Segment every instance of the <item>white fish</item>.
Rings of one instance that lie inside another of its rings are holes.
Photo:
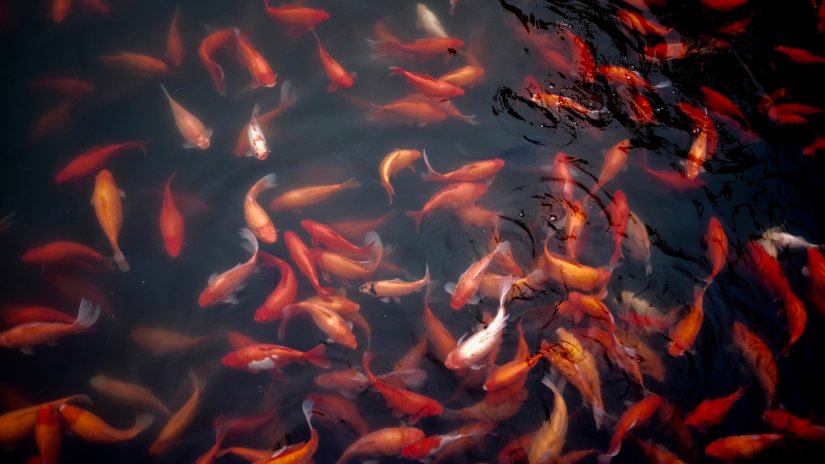
[[[428,35],[432,37],[443,38],[447,38],[449,36],[437,17],[432,11],[428,9],[426,5],[419,3],[417,5],[417,16],[416,27],[424,31]]]
[[[250,148],[246,156],[254,156],[262,161],[267,158],[269,151],[265,137],[257,119],[260,105],[256,104],[253,110],[252,116],[247,128],[248,143]]]
[[[765,231],[760,239],[760,243],[771,256],[776,257],[780,249],[786,250],[791,249],[797,249],[795,250],[810,248],[821,247],[821,245],[813,244],[801,237],[790,234],[778,227],[774,227]]]

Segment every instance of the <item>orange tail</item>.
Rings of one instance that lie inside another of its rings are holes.
[[[416,230],[418,233],[420,226],[420,224],[425,215],[424,211],[408,211],[404,213],[406,214],[406,215],[414,220],[416,225]]]
[[[321,368],[330,368],[330,361],[326,358],[325,353],[325,344],[320,344],[305,353],[306,357],[306,361],[312,364]]]

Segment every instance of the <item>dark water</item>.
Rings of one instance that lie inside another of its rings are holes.
[[[249,255],[238,246],[237,229],[245,226],[242,205],[247,189],[267,172],[278,174],[277,191],[356,178],[364,185],[300,212],[271,213],[278,230],[301,231],[299,221],[308,218],[323,222],[372,218],[389,211],[417,210],[438,189],[405,170],[393,182],[398,196],[390,209],[376,173],[379,160],[397,146],[427,150],[437,168],[445,169],[500,156],[507,163],[478,204],[501,213],[501,237],[510,241],[521,267],[532,269],[547,231],[561,226],[565,213],[553,182],[535,168],[550,165],[559,150],[575,158],[576,196],[584,199],[600,173],[604,150],[626,137],[632,142],[627,168],[594,197],[583,239],[582,263],[605,266],[612,250],[610,225],[600,211],[620,189],[651,234],[653,274],[647,276],[643,264],[625,259],[613,272],[605,302],[618,315],[617,294],[629,290],[662,309],[690,306],[694,288],[710,269],[702,239],[710,216],[718,217],[730,242],[727,265],[705,291],[703,324],[692,350],[680,359],[667,355],[668,333],[638,335],[658,353],[667,371],[663,382],[645,376],[645,386],[686,414],[703,400],[727,395],[740,386],[751,385],[721,424],[685,443],[659,415],[631,433],[664,446],[688,462],[707,462],[703,447],[719,437],[772,431],[760,418],[767,405],[759,382],[732,342],[732,322],[743,321],[778,354],[789,338],[780,302],[770,295],[753,269],[744,246],[773,226],[816,243],[823,242],[823,162],[801,154],[822,126],[821,116],[812,116],[810,125],[778,127],[757,109],[761,97],[785,86],[792,101],[822,106],[822,65],[797,65],[771,49],[778,44],[824,52],[809,1],[752,1],[731,13],[712,13],[694,1],[656,7],[646,14],[692,42],[724,37],[730,46],[658,64],[640,57],[645,38],[627,32],[614,16],[623,2],[489,2],[462,0],[451,17],[447,0],[428,3],[451,35],[468,42],[487,77],[453,102],[462,113],[476,115],[476,126],[452,118],[423,127],[373,118],[351,97],[381,105],[407,95],[409,88],[402,78],[386,78],[386,67],[395,64],[436,76],[467,63],[464,55],[421,63],[375,58],[367,42],[381,17],[400,38],[424,37],[415,27],[415,2],[317,1],[308,6],[326,9],[332,17],[316,29],[330,55],[358,76],[354,88],[330,94],[311,35],[293,39],[264,13],[261,1],[182,1],[181,29],[187,54],[182,66],[161,77],[147,78],[103,67],[96,57],[125,50],[162,56],[174,2],[112,1],[111,15],[88,14],[78,5],[62,25],[48,20],[49,2],[3,1],[3,115],[0,217],[14,212],[14,225],[0,235],[1,304],[47,305],[74,315],[77,304],[48,283],[55,271],[19,263],[24,250],[54,240],[74,240],[108,254],[110,249],[90,205],[93,180],[58,186],[53,177],[72,158],[92,146],[128,140],[151,140],[147,156],[126,152],[107,164],[125,196],[120,244],[132,267],[128,273],[74,271],[70,274],[96,286],[110,303],[113,316],[100,318],[93,332],[63,338],[57,347],[39,346],[32,357],[4,348],[0,385],[21,392],[33,404],[76,393],[88,393],[96,402],[88,408],[118,428],[130,425],[135,412],[101,398],[87,384],[98,373],[147,386],[174,411],[189,398],[187,372],[193,368],[207,384],[194,422],[165,456],[150,459],[146,451],[162,427],[161,419],[134,440],[106,446],[64,435],[61,462],[192,462],[214,443],[213,419],[221,414],[239,418],[275,406],[280,414],[277,440],[254,436],[228,444],[264,449],[309,439],[300,405],[321,369],[302,365],[286,367],[284,380],[220,367],[226,330],[238,330],[258,340],[306,350],[327,338],[306,317],[292,322],[284,340],[277,341],[277,323],[255,324],[253,313],[280,278],[269,269],[250,277],[236,304],[199,309],[197,299],[212,272],[222,272]],[[412,221],[399,213],[377,231],[394,250],[385,260],[402,269],[402,275],[380,271],[375,279],[418,278],[427,262],[434,281],[431,305],[456,338],[475,327],[483,312],[496,310],[493,299],[452,312],[442,286],[487,252],[490,230],[463,226],[453,214],[441,211],[425,219],[418,234]],[[778,255],[784,272],[809,311],[806,330],[787,356],[778,358],[777,406],[818,423],[823,414],[822,313],[808,302],[805,251],[794,250]],[[637,70],[652,83],[670,81],[673,85],[648,92],[659,124],[637,125],[605,79],[585,84],[568,70],[549,67],[519,35],[560,37],[565,26],[589,43],[597,65],[619,65]],[[643,153],[656,170],[678,170],[695,135],[676,103],[687,102],[702,108],[702,84],[724,93],[742,109],[760,138],[746,141],[734,126],[716,118],[719,141],[715,155],[704,164],[700,188],[676,192],[651,179],[642,168]],[[424,335],[421,293],[387,304],[357,293],[358,281],[347,291],[371,326],[375,371],[385,372]],[[228,97],[218,95],[197,56],[197,44],[207,33],[206,27],[240,27],[279,75],[278,88],[250,90],[248,72],[225,50],[216,56],[226,72]],[[553,395],[540,382],[550,365],[541,360],[525,382],[530,395],[516,415],[497,424],[492,434],[449,462],[493,462],[498,451],[512,439],[537,429],[553,408]],[[553,312],[567,292],[552,282],[531,300],[513,300],[498,364],[512,360],[517,338],[514,323],[522,318],[531,353],[542,340],[555,341],[555,329],[574,325]],[[234,142],[256,102],[266,110],[277,105],[280,85],[293,82],[299,102],[271,125],[269,159],[235,158]],[[50,135],[31,137],[35,120],[62,101],[53,94],[27,90],[29,80],[47,76],[75,76],[94,83],[96,92],[76,102],[67,123]],[[185,245],[179,259],[166,256],[158,225],[163,185],[174,170],[174,191],[202,206],[186,216]],[[569,384],[563,393],[570,415],[564,450],[607,449],[614,423],[598,431],[578,392]],[[419,392],[457,410],[484,398],[480,386],[460,390],[461,379],[429,355],[421,362],[429,377]],[[598,345],[590,345],[598,360],[606,413],[616,418],[647,393],[604,357]],[[187,335],[212,335],[198,347],[183,354],[155,356],[128,338],[137,325],[164,327]],[[595,120],[544,110],[523,96],[524,76],[534,75],[546,88],[605,111]],[[207,151],[184,150],[159,83],[215,132]],[[825,456],[821,447],[789,436],[759,456],[765,463],[785,458],[814,463]],[[357,436],[349,430],[321,427],[316,463],[332,463]],[[368,391],[354,400],[372,430],[398,425],[379,394]],[[357,327],[358,350],[327,345],[335,369],[359,365],[368,340]],[[0,452],[2,462],[24,462],[37,452],[32,438]],[[428,435],[447,433],[465,422],[429,417],[418,424]],[[627,439],[615,462],[644,462],[639,447]],[[742,34],[725,36],[713,31],[752,14],[753,20]],[[299,274],[299,300],[313,295],[312,289]],[[288,258],[281,239],[264,250]]]

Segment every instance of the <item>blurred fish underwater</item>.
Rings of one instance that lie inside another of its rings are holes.
[[[819,368],[825,347],[825,244],[823,98],[825,2],[745,0],[371,1],[179,0],[0,0],[3,113],[0,215],[0,360],[0,462],[337,463],[357,462],[498,463],[822,462],[825,456],[825,372]]]

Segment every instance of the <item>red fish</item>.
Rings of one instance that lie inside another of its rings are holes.
[[[61,265],[76,266],[90,268],[108,268],[110,260],[101,255],[100,253],[84,245],[78,243],[67,241],[54,241],[41,246],[32,248],[28,250],[23,254],[21,259],[23,263],[37,264],[45,266],[56,265]]]
[[[658,88],[663,88],[672,84],[666,81],[655,85],[652,84],[645,79],[636,71],[620,66],[598,66],[597,71],[605,77],[612,84],[618,86],[626,86],[652,91]]]
[[[776,394],[776,385],[778,381],[778,369],[773,354],[767,344],[757,335],[746,326],[739,321],[735,321],[733,325],[733,341],[735,346],[740,350],[753,371],[755,376],[764,389],[767,394],[769,404],[774,402]]]
[[[60,93],[68,97],[81,97],[86,96],[94,92],[95,87],[92,83],[73,77],[56,77],[54,78],[41,78],[30,81],[28,85],[30,89],[40,92],[45,91]]]
[[[716,459],[728,462],[747,460],[752,459],[768,447],[783,440],[785,436],[777,434],[753,434],[751,435],[745,435],[731,436],[718,439],[706,446],[705,450],[705,454]]]
[[[212,130],[206,128],[200,120],[175,101],[170,95],[164,86],[161,83],[161,88],[166,96],[174,117],[175,123],[180,133],[186,141],[183,148],[197,148],[203,150],[208,149],[210,145],[210,138],[212,134]]]
[[[706,86],[701,86],[700,89],[704,96],[704,103],[710,110],[716,113],[731,117],[742,124],[746,127],[750,127],[749,121],[739,108],[729,99],[720,93]]]
[[[0,318],[6,326],[16,326],[31,323],[55,323],[72,324],[75,318],[61,311],[46,307],[38,306],[29,306],[19,307],[11,306],[0,309]]]
[[[92,148],[77,156],[56,175],[55,182],[61,184],[79,181],[88,178],[97,173],[107,165],[111,158],[120,153],[126,151],[139,149],[145,154],[147,153],[146,142],[142,141],[130,141],[121,143]]]
[[[60,23],[64,21],[69,14],[71,10],[72,0],[52,0],[51,13],[52,20],[56,23]]]
[[[384,398],[390,408],[400,413],[411,415],[409,423],[414,424],[422,417],[436,416],[441,415],[443,408],[440,403],[432,399],[405,389],[393,386],[375,376],[370,369],[370,362],[372,358],[372,354],[368,351],[364,353],[363,362],[364,373],[365,372],[373,386]]]
[[[276,86],[277,77],[264,57],[258,51],[242,38],[239,29],[234,29],[235,38],[245,65],[252,76],[254,81],[251,87],[256,88],[260,86],[270,88]]]
[[[591,53],[589,45],[580,37],[568,29],[564,28],[563,32],[572,45],[573,54],[576,72],[585,82],[591,83],[595,82],[596,70],[595,62]]]
[[[646,19],[643,15],[629,10],[618,10],[616,13],[620,20],[629,28],[645,36],[657,36],[662,38],[670,32],[673,28],[668,28],[657,23],[657,22]]]
[[[287,365],[294,363],[309,363],[322,368],[330,368],[330,362],[325,356],[325,345],[321,344],[306,352],[301,352],[288,347],[271,344],[254,344],[229,353],[223,357],[222,362],[224,366],[236,369],[246,370],[252,373],[257,373],[263,370],[278,370]]]
[[[209,73],[213,81],[215,87],[219,94],[225,96],[226,94],[226,86],[224,73],[222,67],[215,62],[212,56],[217,50],[227,46],[234,36],[234,31],[231,29],[222,29],[214,32],[202,40],[199,50],[199,56],[202,63]]]
[[[405,78],[411,87],[415,90],[425,95],[436,98],[445,99],[461,96],[465,93],[461,88],[449,83],[441,81],[425,74],[414,73],[396,66],[389,67],[390,76],[399,75]]]
[[[784,55],[793,61],[802,64],[825,64],[825,57],[814,54],[807,50],[783,46],[775,46],[774,50]]]
[[[318,412],[318,420],[330,427],[339,427],[342,423],[348,426],[361,436],[366,435],[369,429],[368,425],[360,413],[354,401],[334,395],[327,395],[314,393],[307,395],[307,399],[313,402],[313,411]]]
[[[439,173],[433,169],[426,152],[423,152],[423,157],[428,170],[428,174],[422,174],[422,179],[426,181],[437,182],[479,182],[487,180],[496,175],[505,165],[505,161],[499,158],[477,161],[460,167],[447,173]]]
[[[183,42],[181,38],[178,26],[181,11],[181,7],[177,6],[174,11],[173,17],[171,21],[167,38],[167,48],[166,57],[176,66],[181,66],[185,52]]]
[[[363,246],[358,246],[352,243],[342,236],[329,226],[310,220],[306,219],[301,221],[301,225],[310,237],[313,244],[316,245],[320,244],[333,250],[348,254],[359,255],[369,255],[373,247],[373,242]]]
[[[748,0],[700,0],[702,4],[706,7],[714,10],[723,11],[729,11],[747,3]]]
[[[175,174],[173,173],[168,180],[164,190],[163,200],[163,204],[160,216],[160,227],[163,238],[166,251],[169,256],[176,257],[180,254],[183,244],[184,222],[183,218],[178,209],[171,191],[171,183]]]
[[[36,414],[35,431],[35,439],[42,464],[57,464],[59,459],[61,438],[62,434],[58,411],[54,406],[47,403],[38,407]]]
[[[78,437],[88,442],[101,443],[113,443],[131,440],[153,423],[153,417],[149,415],[141,415],[137,416],[135,423],[131,428],[122,430],[113,428],[91,412],[69,404],[63,404],[58,409],[66,428]]]
[[[304,276],[309,280],[313,287],[319,295],[331,295],[334,290],[328,287],[322,287],[319,281],[315,263],[310,252],[310,251],[298,235],[291,231],[284,232],[284,240],[292,260]]]
[[[383,21],[379,21],[376,25],[375,29],[377,41],[369,41],[370,46],[378,53],[392,57],[403,58],[414,58],[419,61],[425,61],[440,56],[447,58],[465,45],[460,39],[449,37],[438,37],[421,39],[417,39],[411,43],[403,43],[396,37],[388,32],[383,24]]]
[[[819,136],[803,149],[803,155],[806,156],[811,157],[815,156],[818,152],[825,151],[825,137]]]
[[[267,13],[273,20],[286,26],[293,37],[297,37],[306,32],[313,31],[316,26],[330,18],[330,14],[323,10],[309,8],[296,5],[282,4],[277,7],[271,6],[269,0],[265,0],[264,3]]]
[[[210,276],[208,286],[199,296],[198,303],[202,309],[220,302],[225,302],[231,304],[237,304],[237,298],[234,293],[241,288],[246,280],[256,268],[258,253],[258,243],[254,234],[248,228],[240,229],[240,234],[242,239],[251,246],[252,254],[247,262],[237,265],[231,269],[226,271],[221,274],[214,273]]]
[[[709,283],[716,277],[727,262],[728,246],[728,241],[721,223],[714,215],[709,221],[707,233],[704,238],[707,249],[708,258],[711,264],[711,270],[710,275],[704,280]]]
[[[506,241],[498,244],[496,248],[479,260],[469,266],[460,277],[457,284],[448,284],[444,286],[451,295],[450,305],[454,310],[458,310],[468,303],[475,304],[480,300],[476,294],[481,284],[482,279],[487,269],[497,255],[504,253],[508,253],[510,249],[510,242]]]
[[[281,274],[280,280],[277,286],[256,311],[254,317],[256,322],[270,322],[285,317],[284,308],[293,303],[297,294],[297,281],[295,273],[292,268],[288,263],[278,258],[267,253],[261,252],[260,257],[261,263],[265,265],[274,264],[279,270]]]
[[[782,409],[771,409],[764,412],[762,417],[768,424],[784,433],[790,434],[801,439],[817,443],[822,443],[825,439],[825,427],[818,425],[814,425],[810,420],[795,416]]]
[[[316,40],[321,61],[326,74],[330,82],[327,88],[327,92],[334,92],[339,89],[345,89],[354,86],[354,79],[357,78],[357,73],[349,73],[335,60],[329,55],[323,47],[317,35],[313,30],[313,34]]]
[[[705,432],[709,427],[715,426],[724,420],[733,404],[737,402],[743,395],[746,387],[742,386],[733,393],[723,397],[704,400],[689,413],[685,418],[684,423],[697,429]]]

